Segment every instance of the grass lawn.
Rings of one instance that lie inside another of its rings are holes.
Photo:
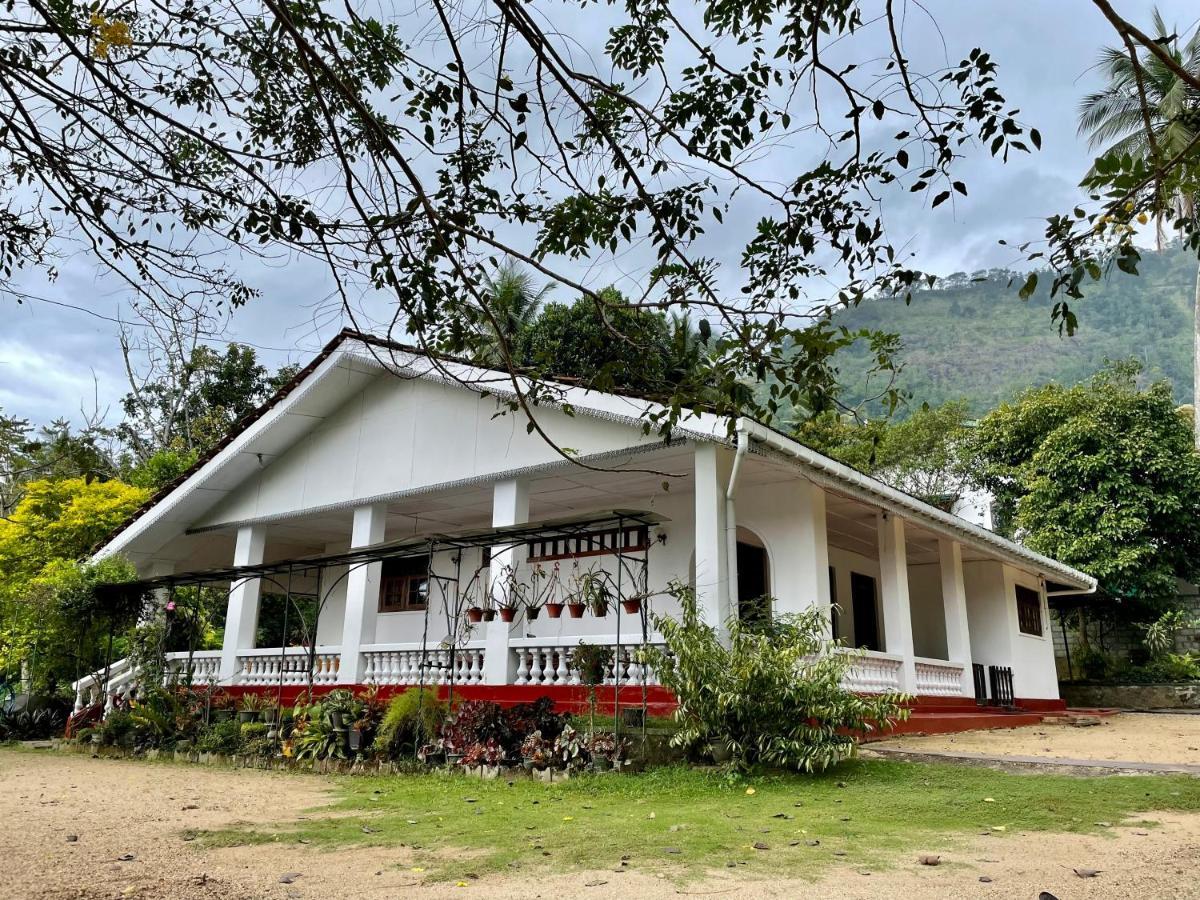
[[[999,840],[1016,831],[1100,831],[1147,810],[1200,810],[1200,779],[1159,776],[1087,778],[1030,774],[1007,774],[969,767],[859,760],[817,777],[786,775],[740,779],[680,767],[654,770],[640,775],[587,775],[551,785],[522,779],[485,781],[459,775],[416,775],[381,778],[344,777],[333,779],[341,798],[303,819],[264,830],[228,830],[202,835],[213,845],[303,840],[315,849],[354,846],[404,846],[415,850],[415,868],[429,878],[453,880],[492,872],[613,868],[626,856],[628,865],[683,879],[732,864],[751,876],[815,875],[833,860],[880,869],[902,851],[945,851],[959,838],[988,831]]]

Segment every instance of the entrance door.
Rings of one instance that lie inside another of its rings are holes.
[[[767,550],[760,546],[739,541],[737,547],[738,616],[744,624],[756,625],[769,623],[771,614],[769,597]]]
[[[876,599],[876,581],[873,577],[856,572],[851,572],[851,600],[856,646],[870,650],[878,651],[882,650],[879,639],[879,626]]]

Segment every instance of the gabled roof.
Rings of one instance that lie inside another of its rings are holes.
[[[406,377],[433,381],[502,397],[515,396],[511,375],[432,355],[418,348],[344,329],[268,401],[238,422],[229,433],[177,478],[154,495],[96,549],[96,556],[122,551],[140,534],[156,524],[174,523],[186,528],[200,513],[294,443],[384,370]],[[690,412],[672,434],[677,439],[732,444],[739,434],[753,439],[755,447],[786,455],[808,477],[849,495],[901,513],[938,532],[978,545],[983,545],[1012,562],[1043,573],[1066,590],[1094,591],[1096,583],[1090,576],[950,514],[823,455],[770,428],[746,418],[732,419],[705,412]],[[562,402],[578,413],[642,429],[645,413],[663,408],[651,399],[605,393],[561,382]]]

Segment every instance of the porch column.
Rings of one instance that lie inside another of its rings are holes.
[[[220,682],[227,685],[232,683],[238,672],[237,658],[240,650],[254,649],[256,634],[262,581],[258,578],[247,578],[237,582],[232,586],[227,603],[227,612],[219,674]],[[263,562],[265,545],[265,529],[261,526],[250,525],[239,528],[236,539],[233,566],[259,565]]]
[[[695,591],[700,620],[723,634],[730,614],[729,579],[730,564],[725,512],[726,494],[730,465],[716,443],[698,443],[694,450],[695,464]]]
[[[344,684],[356,684],[361,682],[363,666],[361,647],[375,642],[382,562],[352,564],[346,578],[346,597],[337,683]],[[380,543],[385,539],[386,503],[375,503],[354,508],[350,550]]]
[[[483,678],[485,684],[504,685],[514,683],[516,675],[516,664],[509,647],[510,636],[523,625],[523,618],[518,615],[512,623],[503,622],[498,615],[490,622],[484,623],[484,649]],[[493,494],[493,508],[492,525],[497,528],[527,523],[529,518],[529,499],[528,482],[520,479],[509,479],[495,483]],[[523,575],[524,545],[510,546],[493,548],[490,558],[489,587],[501,574],[506,566],[514,566],[519,578]]]
[[[962,545],[956,541],[942,537],[939,541],[939,554],[946,637],[947,660],[963,665],[961,691],[964,696],[972,696],[974,691],[971,650],[962,562]]]
[[[915,693],[916,681],[906,553],[905,525],[903,519],[895,514],[884,512],[879,514],[877,522],[880,565],[880,587],[884,629],[885,651],[902,657],[900,689],[908,693]]]
[[[826,516],[826,499],[824,489],[811,481],[799,480],[799,503],[796,510],[797,535],[793,548],[796,554],[795,569],[799,577],[792,589],[797,593],[803,608],[814,607],[823,610],[824,637],[832,640],[832,601],[829,576],[829,561]]]

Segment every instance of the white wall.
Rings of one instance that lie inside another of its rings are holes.
[[[540,436],[527,434],[523,418],[517,415],[497,416],[497,401],[468,391],[419,380],[406,380],[383,374],[194,524],[203,527],[289,513],[529,467],[561,459]],[[660,441],[656,434],[643,435],[640,429],[586,415],[568,416],[550,407],[539,410],[539,423],[559,446],[571,447],[582,456]]]
[[[941,586],[941,572],[938,564],[927,564],[917,565],[909,564],[908,571],[910,602],[910,615],[913,633],[914,651],[917,656],[935,659],[947,659],[947,647],[944,609]]]
[[[1059,698],[1058,685],[1046,595],[1037,578],[1005,565],[1004,571],[1008,601],[1007,607],[1010,634],[1015,697],[1020,698]],[[1041,610],[1042,636],[1024,634],[1019,630],[1015,591],[1017,583],[1039,593]]]

